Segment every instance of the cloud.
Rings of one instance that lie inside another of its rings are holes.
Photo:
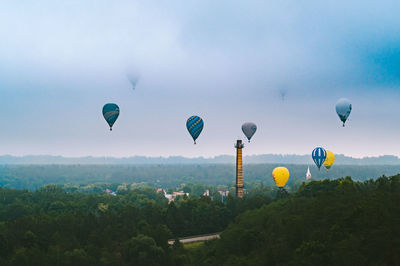
[[[98,154],[109,152],[118,155],[169,153],[191,155],[217,154],[231,151],[231,143],[239,134],[242,121],[253,120],[259,123],[261,144],[251,152],[262,153],[267,148],[275,151],[305,153],[315,142],[322,143],[325,135],[332,136],[331,144],[345,149],[334,137],[337,132],[327,130],[337,119],[332,107],[337,98],[345,96],[354,100],[354,117],[360,109],[365,122],[376,112],[369,106],[376,101],[399,112],[395,102],[398,98],[399,72],[399,38],[397,34],[400,22],[397,12],[400,4],[396,1],[314,1],[300,2],[292,0],[278,1],[72,1],[61,3],[43,0],[1,3],[0,10],[0,91],[3,100],[0,112],[14,114],[4,118],[9,127],[0,137],[8,137],[10,144],[6,150],[11,153],[20,145],[19,151],[62,153],[74,155]],[[118,102],[123,110],[116,126],[122,130],[107,151],[95,145],[109,141],[108,135],[95,136],[106,126],[98,111],[105,102]],[[206,150],[191,150],[185,144],[173,145],[188,137],[183,125],[186,117],[193,114],[203,115],[206,120],[204,142],[210,143]],[[140,73],[140,80],[134,94],[126,77],[131,68]],[[311,120],[321,122],[320,135],[314,139],[309,137]],[[131,151],[125,148],[132,138],[139,138],[143,141],[136,144],[139,150]],[[355,119],[358,134],[367,130],[369,124]],[[283,146],[271,145],[269,139],[284,139],[288,144]],[[354,150],[369,154],[362,144],[354,143]],[[277,91],[284,87],[287,92],[283,104]],[[392,111],[379,109],[379,115],[392,118]],[[70,148],[75,141],[81,146],[76,152]],[[377,136],[380,131],[374,128],[368,137]],[[378,125],[387,126],[388,120],[377,121]],[[230,144],[223,147],[216,145],[227,140]],[[165,144],[159,133],[172,143]],[[54,143],[60,143],[59,149],[53,151]]]
[[[394,11],[398,4],[392,1],[370,3],[339,1],[311,1],[304,3],[293,1],[254,1],[247,3],[240,1],[204,1],[200,3],[189,1],[168,2],[150,1],[143,2],[127,1],[71,1],[61,4],[50,1],[6,3],[1,10],[0,35],[7,37],[0,47],[3,69],[20,73],[31,78],[51,75],[69,80],[104,79],[103,83],[114,82],[122,76],[127,66],[133,65],[150,78],[166,79],[166,83],[177,82],[187,89],[188,85],[207,79],[218,84],[220,90],[231,88],[233,84],[244,85],[265,90],[269,87],[262,84],[294,83],[301,88],[313,86],[319,87],[326,82],[337,86],[360,84],[373,70],[379,83],[393,69],[391,63],[379,56],[379,52],[383,47],[376,47],[378,51],[364,46],[372,41],[380,43],[375,38],[382,39],[381,46],[391,42],[396,50],[399,43],[393,43],[396,26],[400,25]]]

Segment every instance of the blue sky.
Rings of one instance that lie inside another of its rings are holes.
[[[157,156],[180,155],[191,157],[234,153],[233,144],[237,137],[243,137],[240,127],[243,122],[252,121],[259,126],[251,144],[246,145],[246,154],[279,153],[306,154],[321,145],[334,152],[358,157],[388,154],[400,155],[399,131],[400,35],[399,1],[275,1],[65,1],[61,4],[54,1],[1,1],[0,6],[0,107],[3,128],[0,132],[0,154],[49,154],[69,156],[123,156],[140,155]],[[185,124],[187,118],[195,113],[204,119],[205,127],[195,147],[186,131]],[[101,115],[101,107],[108,102],[115,102],[121,107],[121,114],[111,134]],[[342,128],[333,106],[340,97],[348,97],[353,102],[353,111],[346,127]],[[133,91],[126,76],[130,73],[140,76],[137,88]],[[286,89],[285,101],[281,100],[279,92]]]

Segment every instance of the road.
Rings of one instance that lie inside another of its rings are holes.
[[[204,241],[217,238],[220,238],[220,234],[218,232],[217,234],[213,234],[200,236],[190,237],[180,238],[179,241],[184,244],[187,243],[195,242],[200,241]],[[173,244],[175,240],[170,240],[169,239],[168,244],[172,245]]]

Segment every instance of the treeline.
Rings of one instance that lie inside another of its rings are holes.
[[[94,183],[123,184],[145,183],[149,186],[165,188],[174,188],[182,184],[202,184],[215,186],[220,185],[233,185],[235,178],[235,166],[231,164],[200,164],[198,165],[0,165],[0,186],[12,188],[34,190],[49,184],[56,184],[72,187],[83,187]],[[363,181],[376,178],[384,174],[388,176],[400,173],[400,166],[390,165],[359,166],[353,165],[334,165],[328,173],[322,168],[319,172],[314,165],[309,165],[314,180],[326,179],[334,179],[351,175],[354,180]],[[274,186],[271,174],[273,169],[278,164],[244,164],[244,181],[248,183],[262,183],[267,186]],[[295,164],[285,165],[290,170],[290,178],[287,186],[297,188],[305,179],[307,165],[299,165]]]
[[[389,178],[383,177],[375,181],[367,181],[363,183],[354,182],[349,178],[334,180],[316,181],[302,185],[297,193],[239,216],[222,234],[220,240],[210,242],[191,253],[190,264],[197,265],[400,265],[400,175]]]
[[[168,204],[162,193],[156,193],[155,188],[126,189],[115,196],[99,193],[68,192],[59,186],[49,185],[35,191],[0,188],[0,265],[342,265],[400,265],[400,175],[388,178],[383,176],[375,181],[356,182],[348,177],[335,180],[326,180],[303,183],[295,193],[259,186],[249,191],[244,199],[229,197],[223,201],[215,197],[218,192],[212,190],[211,197],[178,197],[175,202]],[[167,240],[172,238],[222,231],[221,239],[209,241],[194,248],[188,248],[177,242],[173,245],[168,245]],[[192,185],[184,189],[195,189]]]
[[[121,191],[117,196],[93,193],[67,192],[58,186],[50,185],[34,191],[0,188],[0,265],[180,265],[187,259],[178,247],[168,245],[167,240],[171,238],[222,231],[238,215],[248,210],[258,208],[272,200],[265,194],[272,193],[269,189],[255,191],[255,196],[240,201],[229,196],[224,203],[219,200],[213,200],[209,197],[201,197],[196,199],[181,197],[169,204],[162,193],[156,193],[155,189],[145,188]]]

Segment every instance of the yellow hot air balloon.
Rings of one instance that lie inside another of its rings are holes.
[[[327,153],[326,158],[323,164],[326,168],[328,170],[330,169],[333,164],[335,160],[335,156],[333,152],[326,150]]]
[[[289,178],[289,170],[285,167],[277,167],[273,170],[272,175],[274,180],[277,186],[281,188],[282,187],[284,187],[287,182]]]

